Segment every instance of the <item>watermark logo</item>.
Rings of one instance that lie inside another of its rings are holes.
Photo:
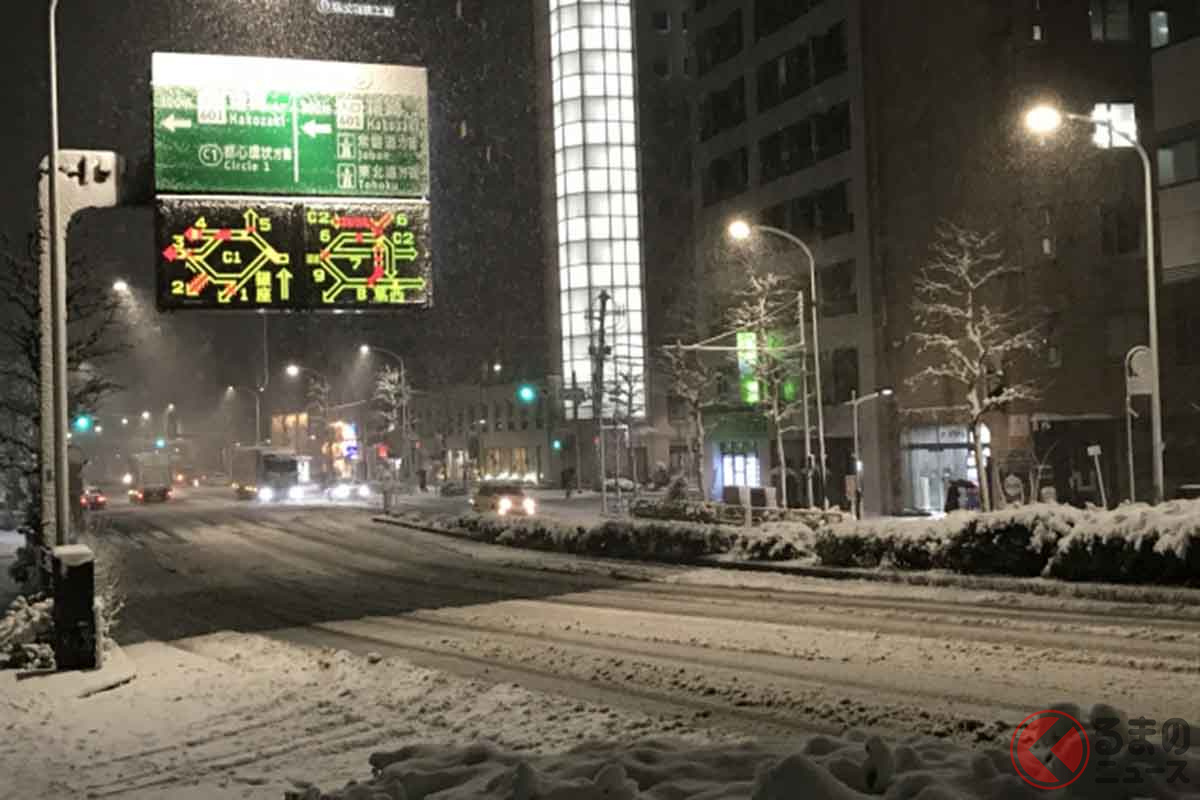
[[[1027,716],[1014,730],[1010,748],[1012,763],[1018,775],[1027,783],[1040,789],[1051,790],[1063,788],[1077,780],[1086,768],[1090,753],[1090,741],[1084,726],[1070,714],[1056,710],[1043,710]]]

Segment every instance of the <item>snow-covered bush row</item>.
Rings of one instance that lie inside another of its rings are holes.
[[[456,518],[452,527],[480,541],[530,549],[671,563],[693,563],[703,558],[727,554],[746,559],[779,561],[799,558],[811,550],[812,531],[805,526],[792,524],[772,524],[748,530],[721,526],[657,520],[607,520],[591,525],[566,523],[544,518],[520,518],[467,514]]]
[[[1047,797],[1047,792],[1024,783],[1015,770],[1008,745],[980,751],[960,750],[940,740],[916,736],[893,742],[852,731],[841,737],[815,736],[786,741],[749,741],[735,744],[699,747],[676,741],[650,740],[632,744],[589,742],[561,755],[538,756],[502,750],[487,741],[461,747],[417,745],[369,756],[374,777],[326,794],[314,785],[287,794],[291,800],[602,800],[666,800],[673,797],[694,800],[860,800],[870,797],[913,798],[917,800],[988,799],[1022,800]],[[1144,797],[1200,799],[1188,784],[1168,782],[1171,755],[1160,747],[1136,756],[1125,747],[1114,758],[1090,758],[1082,774],[1068,787],[1054,791],[1055,797],[1121,800]],[[1127,718],[1111,707],[1098,705],[1086,710],[1069,703],[1055,706],[1094,730],[1103,718],[1121,720],[1114,732],[1130,742]],[[1048,743],[1038,742],[1032,750],[1048,760]],[[1128,775],[1143,777],[1131,786]]]
[[[674,522],[607,520],[595,525],[572,525],[538,517],[525,519],[469,514],[459,518],[457,526],[479,540],[517,547],[588,555],[682,563],[693,562],[705,556],[728,551],[733,546],[733,533],[715,526]]]
[[[1111,511],[1099,509],[1078,510],[1070,506],[1043,504],[985,513],[955,512],[938,519],[884,519],[837,523],[817,531],[813,548],[820,562],[829,566],[866,567],[890,566],[902,569],[946,569],[963,573],[990,573],[1020,576],[1048,575],[1073,580],[1194,582],[1200,580],[1200,501],[1177,501],[1159,506],[1127,505]]]
[[[1142,504],[1124,506],[1112,512],[1084,514],[1068,533],[1060,538],[1046,569],[1049,575],[1072,580],[1138,581],[1160,580],[1174,582],[1200,582],[1200,500],[1170,502],[1156,507]]]
[[[740,525],[744,523],[745,512],[743,507],[708,501],[686,500],[661,500],[643,499],[634,502],[630,508],[631,515],[638,518],[691,522],[705,524],[727,524]],[[753,522],[758,523],[787,522],[805,525],[813,529],[842,520],[842,512],[811,509],[756,508],[752,510]]]

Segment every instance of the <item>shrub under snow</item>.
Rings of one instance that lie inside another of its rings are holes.
[[[903,569],[941,568],[963,573],[991,573],[1026,577],[1045,575],[1073,580],[1200,582],[1200,501],[1177,501],[1159,506],[1127,505],[1114,510],[1091,509],[1084,511],[1065,505],[1040,504],[984,513],[957,511],[939,519],[888,519],[842,522],[818,530],[813,548],[821,563],[831,566],[868,568],[887,566]]]
[[[18,597],[12,603],[4,616],[0,620],[0,668],[54,668],[54,657],[51,639],[53,632],[53,599],[36,599],[31,603],[24,597]]]
[[[1143,504],[1123,506],[1112,512],[1084,514],[1068,534],[1060,539],[1047,566],[1047,574],[1072,580],[1137,581],[1164,580],[1175,582],[1192,582],[1200,580],[1200,500],[1170,502],[1156,507]]]

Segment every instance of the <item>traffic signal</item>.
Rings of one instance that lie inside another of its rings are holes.
[[[85,414],[76,417],[73,422],[73,426],[77,432],[85,433],[91,430],[93,426],[93,418]]]
[[[563,450],[563,443],[561,439],[557,438],[552,440],[552,449],[557,452]]]
[[[539,393],[536,387],[531,384],[526,383],[519,386],[516,393],[518,399],[522,404],[529,405],[535,403],[538,397]]]
[[[155,447],[158,449],[164,449],[166,446],[166,442],[164,438],[160,437],[155,440]]]

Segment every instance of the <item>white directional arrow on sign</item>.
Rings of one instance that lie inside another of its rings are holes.
[[[190,119],[183,118],[170,114],[163,121],[163,127],[172,132],[181,129],[191,128],[193,123]]]
[[[301,127],[305,134],[312,138],[323,134],[327,135],[332,133],[332,125],[328,123],[319,123],[314,120],[310,120]]]

